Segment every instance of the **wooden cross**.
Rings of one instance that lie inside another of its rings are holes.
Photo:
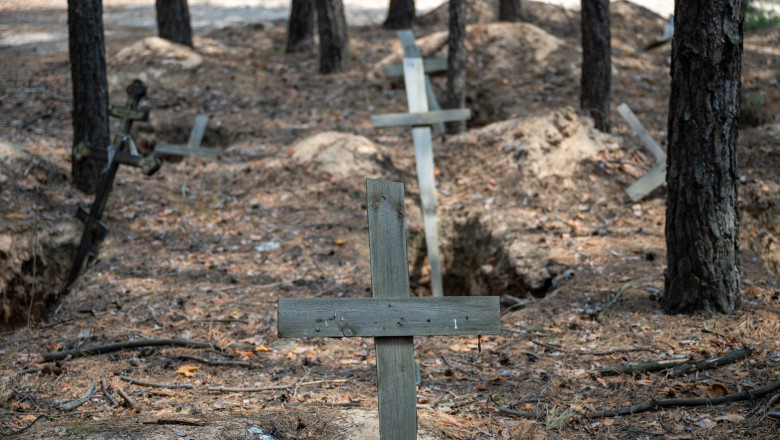
[[[375,337],[380,435],[381,440],[416,440],[417,421],[416,410],[416,378],[412,337],[426,335],[483,335],[500,333],[499,297],[478,297],[410,298],[403,188],[401,183],[367,179],[367,201],[371,270],[372,298],[327,298],[301,299],[283,298],[278,300],[278,330],[280,337]]]
[[[443,296],[441,261],[438,243],[438,224],[431,127],[433,124],[470,119],[470,109],[435,110],[430,112],[427,94],[427,84],[424,73],[424,67],[420,52],[410,30],[397,32],[403,44],[404,53],[403,66],[409,113],[375,115],[371,117],[373,127],[412,126],[412,133],[415,150],[416,165],[421,196],[426,244],[431,270],[431,287],[433,296],[439,297]]]
[[[187,145],[167,144],[163,143],[155,145],[155,153],[174,156],[190,156],[194,155],[201,156],[216,156],[222,154],[223,150],[219,148],[203,147],[200,146],[206,129],[209,117],[206,115],[197,115],[188,141]]]
[[[64,289],[68,289],[78,277],[87,259],[96,255],[99,245],[108,233],[108,228],[101,220],[119,165],[121,164],[139,167],[145,174],[150,175],[157,171],[160,167],[160,161],[154,153],[142,157],[137,155],[128,134],[135,120],[144,121],[148,120],[149,111],[137,109],[139,101],[146,95],[146,86],[139,80],[135,80],[127,89],[128,99],[125,107],[111,107],[110,115],[121,118],[119,129],[114,138],[114,143],[107,149],[92,148],[86,140],[79,142],[74,148],[74,159],[79,160],[86,157],[108,162],[104,172],[93,203],[89,211],[84,206],[78,205],[76,216],[85,226],[79,246]]]
[[[656,163],[647,174],[626,189],[626,192],[631,200],[635,202],[640,200],[665,182],[666,172],[666,154],[650,135],[628,106],[624,103],[617,107],[619,113],[630,127],[636,132],[640,139],[648,149],[655,157]]]

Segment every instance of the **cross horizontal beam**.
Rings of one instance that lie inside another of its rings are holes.
[[[80,203],[77,207],[76,215],[77,219],[83,223],[85,227],[94,229],[96,238],[101,241],[103,240],[108,233],[109,229],[99,218],[93,218],[94,224],[90,225],[89,222],[89,211],[83,206]]]
[[[423,65],[424,73],[439,73],[447,70],[447,57],[438,57],[436,58],[423,59]],[[393,64],[385,67],[385,73],[388,78],[391,78],[403,76],[403,64]]]
[[[430,126],[437,123],[458,121],[471,119],[471,109],[451,109],[449,110],[430,111],[424,112],[400,113],[394,113],[371,116],[372,128],[405,126]]]
[[[278,300],[278,329],[280,337],[363,337],[471,335],[500,334],[500,314],[499,297],[447,297],[439,298],[425,297],[403,298],[315,298],[311,299],[283,298]]]
[[[143,156],[137,156],[122,150],[119,150],[114,153],[113,161],[119,164],[140,168],[145,175],[151,175],[158,171],[161,165],[159,158],[153,153]],[[78,161],[84,158],[89,158],[105,162],[108,161],[109,155],[108,150],[95,148],[85,139],[77,144],[73,149],[73,158]]]
[[[224,150],[220,148],[206,147],[195,147],[187,145],[167,144],[157,144],[155,147],[155,153],[174,156],[203,156],[207,157],[220,155],[224,153]]]

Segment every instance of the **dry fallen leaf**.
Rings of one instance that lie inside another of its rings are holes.
[[[339,246],[342,246],[347,243],[347,240],[342,238],[335,240],[335,244]]]
[[[198,370],[198,367],[193,365],[183,365],[177,369],[176,373],[182,374],[183,376],[188,377],[194,377],[193,371]]]
[[[267,347],[263,345],[258,345],[254,347],[255,352],[270,352],[271,350]]]
[[[9,213],[7,214],[6,215],[6,219],[11,220],[20,221],[25,219],[27,217],[23,214],[19,213]]]
[[[737,423],[742,421],[744,420],[744,416],[739,414],[729,413],[731,414],[727,414],[719,416],[713,418],[714,421],[725,421],[733,423]]]
[[[726,386],[720,383],[712,383],[709,387],[707,393],[709,397],[718,397],[723,396],[728,394],[728,390]]]
[[[28,414],[19,420],[20,423],[31,423],[37,420],[37,418],[36,416],[32,414]]]
[[[255,355],[253,351],[241,350],[237,350],[237,352],[243,360],[245,360],[251,356]]]

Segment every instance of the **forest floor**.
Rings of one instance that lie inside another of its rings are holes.
[[[110,103],[123,105],[127,84],[139,77],[150,90],[141,107],[151,108],[150,122],[136,124],[132,134],[141,151],[150,151],[157,142],[185,143],[196,114],[211,116],[203,144],[226,149],[221,157],[167,160],[153,177],[121,167],[103,219],[111,229],[98,257],[62,299],[58,295],[81,232],[74,215],[76,204],[93,200],[70,187],[71,85],[65,34],[41,43],[67,20],[61,1],[10,1],[1,18],[0,87],[0,319],[0,433],[5,438],[259,439],[258,429],[279,439],[377,438],[376,359],[371,339],[279,339],[276,330],[276,300],[282,298],[370,296],[365,177],[402,181],[405,185],[412,295],[430,295],[414,158],[409,129],[371,129],[370,115],[407,111],[402,81],[385,78],[381,67],[401,58],[395,34],[374,24],[350,27],[352,69],[340,74],[319,75],[316,53],[284,54],[285,20],[197,27],[194,51],[153,38],[153,9],[123,0],[104,1],[106,11],[136,18],[106,22]],[[780,379],[780,136],[780,28],[745,32],[743,120],[739,143],[743,288],[741,309],[731,317],[710,313],[668,316],[662,312],[665,194],[663,187],[633,204],[623,190],[653,166],[653,159],[614,109],[626,101],[656,140],[665,146],[670,46],[636,52],[661,34],[665,18],[628,2],[611,2],[613,73],[612,135],[601,134],[577,114],[580,52],[577,12],[544,3],[523,2],[527,24],[491,24],[494,2],[470,1],[468,103],[474,114],[467,133],[434,139],[446,293],[458,295],[509,295],[522,300],[502,309],[500,336],[414,338],[422,378],[418,390],[419,432],[427,439],[626,438],[636,439],[779,438],[778,392],[729,404],[654,409],[633,415],[586,418],[585,412],[624,407],[652,399],[709,398],[758,389]],[[601,376],[600,369],[646,361],[703,360],[746,348],[753,353],[738,362],[674,377],[667,372]],[[180,338],[211,343],[211,348],[148,347],[46,362],[46,352],[153,338]],[[440,54],[447,9],[421,17],[415,31],[424,55]],[[98,391],[80,407],[66,412],[60,405],[83,395],[94,382]],[[122,377],[178,386],[167,388],[131,384]],[[128,408],[116,391],[123,390],[141,408]],[[38,33],[36,43],[8,39]],[[446,77],[432,78],[440,98]]]

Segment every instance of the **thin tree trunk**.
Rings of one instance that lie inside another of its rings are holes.
[[[414,23],[415,13],[415,7],[414,0],[390,0],[388,11],[388,15],[383,25],[385,28],[392,29],[411,29]]]
[[[187,0],[156,0],[156,11],[159,37],[181,44],[191,47],[193,47],[192,36]]]
[[[467,57],[465,40],[466,36],[465,24],[466,20],[466,0],[450,0],[450,21],[448,46],[447,108],[465,108],[466,67]],[[451,134],[464,131],[466,127],[465,120],[447,123],[446,131]]]
[[[349,66],[349,49],[347,29],[342,0],[314,0],[317,7],[317,18],[320,41],[320,72],[326,74],[346,70]]]
[[[581,0],[581,7],[582,51],[581,86],[581,94],[580,101],[582,110],[593,118],[597,129],[604,132],[610,132],[610,107],[611,57],[609,15],[609,0]]]
[[[664,308],[669,314],[707,309],[729,314],[738,309],[740,301],[737,145],[742,43],[741,0],[677,0],[675,6],[675,32],[673,43],[672,85],[668,121],[668,159],[667,173],[668,195],[666,224],[667,268],[665,279]]]
[[[108,88],[107,84],[102,6],[101,0],[68,0],[69,51],[71,68],[73,104],[72,118],[73,128],[73,146],[85,139],[95,148],[106,148],[109,144]],[[103,164],[89,159],[78,161],[72,160],[72,176],[74,186],[81,191],[90,194],[94,193],[100,181]]]
[[[498,21],[517,22],[521,21],[521,0],[499,0],[499,10]]]
[[[313,0],[292,0],[292,4],[290,16],[288,24],[288,30],[286,48],[286,52],[300,52],[310,50],[314,45],[315,13]]]

